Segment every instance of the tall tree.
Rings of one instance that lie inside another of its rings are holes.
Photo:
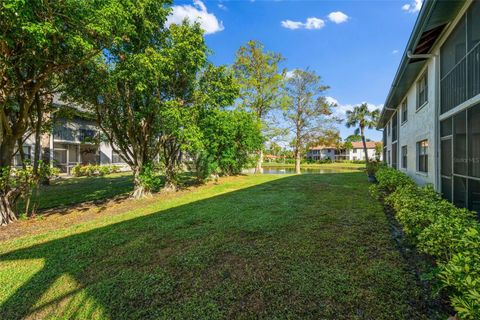
[[[240,103],[241,107],[254,112],[262,124],[262,131],[267,132],[267,116],[270,111],[277,108],[281,105],[282,95],[283,76],[279,69],[279,64],[284,60],[280,54],[264,50],[264,46],[260,42],[251,40],[237,50],[236,60],[233,66],[236,78],[240,87]],[[262,172],[263,152],[263,147],[258,152],[258,161],[256,167],[256,172]]]
[[[307,145],[313,141],[317,141],[327,131],[332,130],[329,126],[335,119],[332,114],[332,109],[336,106],[328,103],[326,97],[322,95],[329,87],[321,84],[321,78],[313,70],[293,70],[293,74],[287,78],[285,90],[288,96],[288,102],[286,110],[284,112],[285,119],[294,135],[292,143],[295,160],[295,172],[299,175],[301,159],[305,150]]]
[[[168,12],[162,3],[152,0],[152,8],[142,7],[136,9],[135,27],[130,35],[124,37],[124,44],[113,48],[86,68],[81,68],[67,80],[69,95],[77,101],[91,106],[97,115],[97,120],[103,132],[113,147],[131,168],[134,174],[134,187],[133,198],[139,198],[150,193],[149,186],[143,182],[142,175],[151,172],[150,168],[160,155],[166,167],[166,187],[173,188],[174,182],[174,174],[183,141],[189,138],[195,138],[195,91],[197,74],[205,66],[207,49],[204,41],[203,32],[198,24],[189,25],[186,21],[180,25],[173,24],[167,29],[162,27]]]
[[[35,100],[40,96],[52,79],[68,71],[71,67],[80,65],[117,40],[121,35],[123,30],[128,29],[130,19],[128,6],[138,5],[138,1],[124,1],[116,0],[96,1],[92,0],[80,1],[5,0],[1,2],[0,17],[0,167],[4,173],[5,180],[0,195],[0,225],[4,225],[15,219],[11,201],[17,197],[18,193],[8,181],[11,171],[12,159],[17,143],[22,140],[31,125],[29,118],[32,113],[37,113],[39,120],[43,115],[43,107],[34,111],[39,105]]]
[[[348,128],[352,127],[356,127],[355,131],[355,135],[360,135],[362,140],[365,157],[367,164],[369,162],[366,144],[365,131],[366,128],[371,129],[375,126],[378,120],[379,114],[379,110],[377,109],[370,111],[367,104],[364,103],[359,106],[355,106],[353,110],[348,110],[346,113],[346,125]]]

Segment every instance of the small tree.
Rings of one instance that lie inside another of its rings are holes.
[[[318,138],[322,136],[328,128],[328,124],[335,120],[332,116],[332,109],[335,105],[329,104],[323,94],[329,87],[321,84],[321,78],[312,71],[308,70],[295,70],[292,76],[287,79],[285,91],[288,96],[288,103],[284,114],[286,122],[290,124],[290,129],[294,136],[292,143],[295,160],[295,173],[300,174],[300,162],[307,145],[313,141],[318,141]]]
[[[262,124],[262,131],[266,133],[268,124],[266,120],[269,112],[281,106],[282,96],[283,75],[279,72],[279,64],[284,60],[280,54],[266,51],[264,51],[264,47],[259,41],[249,41],[237,51],[236,60],[233,67],[237,81],[240,87],[240,106],[253,112]],[[262,172],[263,152],[263,147],[257,151],[259,156],[255,171]]]
[[[362,141],[366,161],[367,165],[369,161],[368,154],[366,145],[365,130],[366,128],[371,129],[375,126],[378,120],[379,113],[378,109],[370,111],[367,104],[364,103],[359,106],[355,106],[353,110],[348,110],[346,113],[347,118],[346,125],[348,128],[353,127],[357,127],[355,130],[355,135],[360,135]]]

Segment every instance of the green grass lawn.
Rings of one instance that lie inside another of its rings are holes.
[[[187,193],[148,205],[134,200],[130,211],[38,235],[24,237],[0,243],[0,319],[36,318],[59,319],[141,319],[300,318],[323,319],[428,319],[415,305],[420,296],[420,290],[390,236],[388,223],[380,205],[369,196],[365,173],[339,173],[316,175],[252,175],[225,180],[221,184],[202,187]]]
[[[353,163],[346,163],[334,162],[332,163],[303,163],[301,164],[301,168],[307,168],[330,169],[337,169],[344,170],[342,169],[355,170],[360,170],[365,168],[365,164]],[[271,162],[272,163],[266,162],[264,162],[263,165],[265,167],[285,167],[292,168],[296,165],[292,164],[287,164]]]
[[[52,181],[50,185],[40,187],[38,199],[38,208],[42,210],[51,208],[60,207],[91,201],[101,200],[121,195],[126,195],[133,190],[133,179],[131,173],[118,173],[100,177],[75,177],[61,178]],[[21,203],[19,207],[23,208],[25,204]]]

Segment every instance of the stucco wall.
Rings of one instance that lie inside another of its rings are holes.
[[[435,107],[437,98],[436,91],[436,57],[428,60],[426,69],[428,70],[428,102],[417,110],[417,86],[416,81],[409,89],[406,97],[407,101],[408,114],[406,122],[402,123],[401,106],[397,106],[398,118],[398,134],[399,132],[397,159],[398,169],[404,171],[410,176],[419,184],[435,184],[436,164],[435,153],[436,155],[436,137],[435,133],[437,120]],[[429,144],[428,153],[428,173],[418,172],[417,149],[417,142],[421,141],[427,139]],[[407,169],[402,169],[402,146],[407,146]],[[390,134],[387,135],[387,148],[392,158],[392,133],[390,129]],[[388,126],[391,126],[392,117],[388,122]],[[419,74],[419,78],[423,75],[423,71]]]

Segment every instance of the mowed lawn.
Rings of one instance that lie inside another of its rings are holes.
[[[131,172],[118,173],[100,177],[75,177],[61,178],[56,180],[52,180],[49,186],[41,185],[38,196],[38,208],[41,210],[59,207],[63,207],[85,202],[102,200],[111,198],[117,196],[126,195],[133,190],[133,180]],[[23,202],[20,207],[24,208]]]
[[[380,205],[369,196],[365,173],[351,172],[334,174],[282,175],[253,175],[228,179],[218,184],[194,189],[179,196],[145,205],[138,201],[132,203],[132,210],[118,215],[103,217],[68,228],[0,243],[0,319],[36,318],[59,319],[216,319],[243,318],[380,319],[427,319],[416,306],[421,291],[396,248],[390,235],[388,223]]]

